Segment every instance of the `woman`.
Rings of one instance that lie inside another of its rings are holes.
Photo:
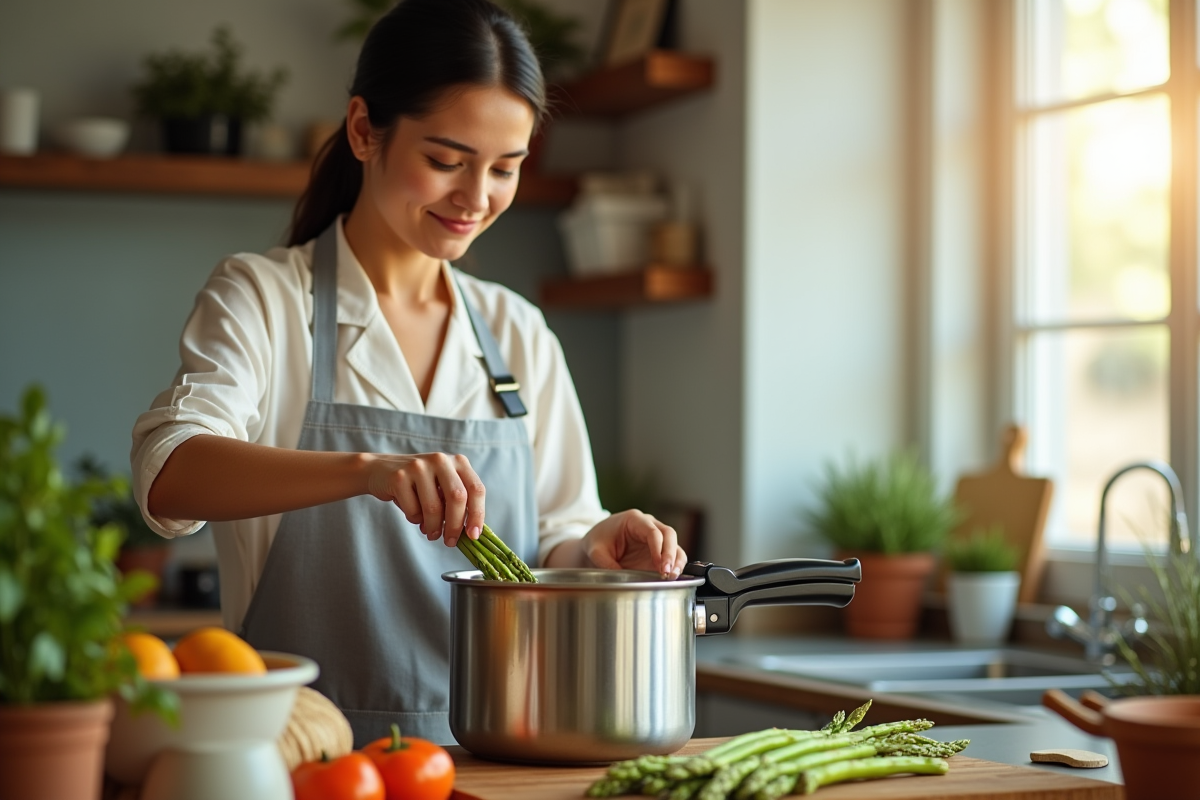
[[[671,528],[636,510],[609,516],[599,505],[584,420],[558,343],[536,308],[505,288],[465,276],[448,266],[511,204],[530,137],[545,112],[544,85],[534,54],[515,21],[486,0],[404,0],[373,28],[360,55],[344,125],[327,145],[295,215],[288,247],[226,258],[202,290],[181,339],[182,365],[174,384],[134,426],[133,463],[137,497],[149,522],[165,537],[187,535],[212,520],[221,573],[223,621],[258,648],[308,654],[323,668],[317,686],[347,713],[359,744],[384,734],[392,721],[407,733],[448,743],[449,592],[439,574],[470,566],[453,547],[461,534],[477,538],[485,519],[525,560],[548,566],[652,569],[669,578],[679,576],[686,559]]]

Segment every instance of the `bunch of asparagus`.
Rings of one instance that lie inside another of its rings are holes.
[[[464,534],[457,540],[456,546],[476,568],[480,570],[486,579],[500,581],[537,583],[537,579],[523,560],[512,551],[485,523],[481,535],[476,541]]]
[[[877,778],[901,774],[945,774],[948,770],[946,759],[966,748],[969,739],[943,743],[918,734],[933,726],[928,720],[916,719],[877,725],[853,731],[871,706],[870,701],[848,714],[839,711],[821,731],[771,729],[740,735],[695,757],[649,756],[613,764],[605,777],[590,785],[586,797],[609,797],[627,794],[656,796],[663,800],[774,800],[798,791],[809,795],[822,786],[852,780]]]

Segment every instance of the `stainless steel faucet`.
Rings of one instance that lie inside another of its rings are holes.
[[[1046,623],[1046,631],[1055,638],[1068,637],[1084,645],[1086,658],[1094,663],[1109,664],[1114,663],[1118,637],[1132,643],[1149,631],[1144,609],[1138,604],[1133,604],[1131,618],[1118,627],[1113,622],[1112,615],[1118,604],[1110,589],[1111,578],[1106,549],[1106,502],[1110,489],[1120,477],[1135,469],[1147,469],[1161,476],[1168,484],[1171,496],[1170,545],[1172,553],[1197,553],[1196,536],[1189,529],[1181,485],[1178,476],[1168,464],[1159,460],[1131,464],[1120,469],[1109,479],[1103,490],[1100,507],[1093,593],[1089,603],[1089,619],[1085,622],[1068,606],[1058,606]]]

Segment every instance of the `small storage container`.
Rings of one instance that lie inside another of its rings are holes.
[[[650,261],[651,233],[655,224],[667,217],[668,205],[664,197],[651,195],[616,194],[594,194],[581,196],[571,208],[559,216],[559,226],[565,242],[568,264],[572,273],[579,276],[612,273],[640,268]]]

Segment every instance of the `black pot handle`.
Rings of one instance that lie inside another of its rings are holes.
[[[814,559],[782,559],[754,564],[735,570],[705,562],[691,562],[683,569],[684,576],[705,578],[705,584],[697,589],[696,633],[708,635],[728,632],[742,609],[751,605],[822,605],[844,608],[853,599],[855,584],[861,580],[861,566],[858,560],[834,561]]]

